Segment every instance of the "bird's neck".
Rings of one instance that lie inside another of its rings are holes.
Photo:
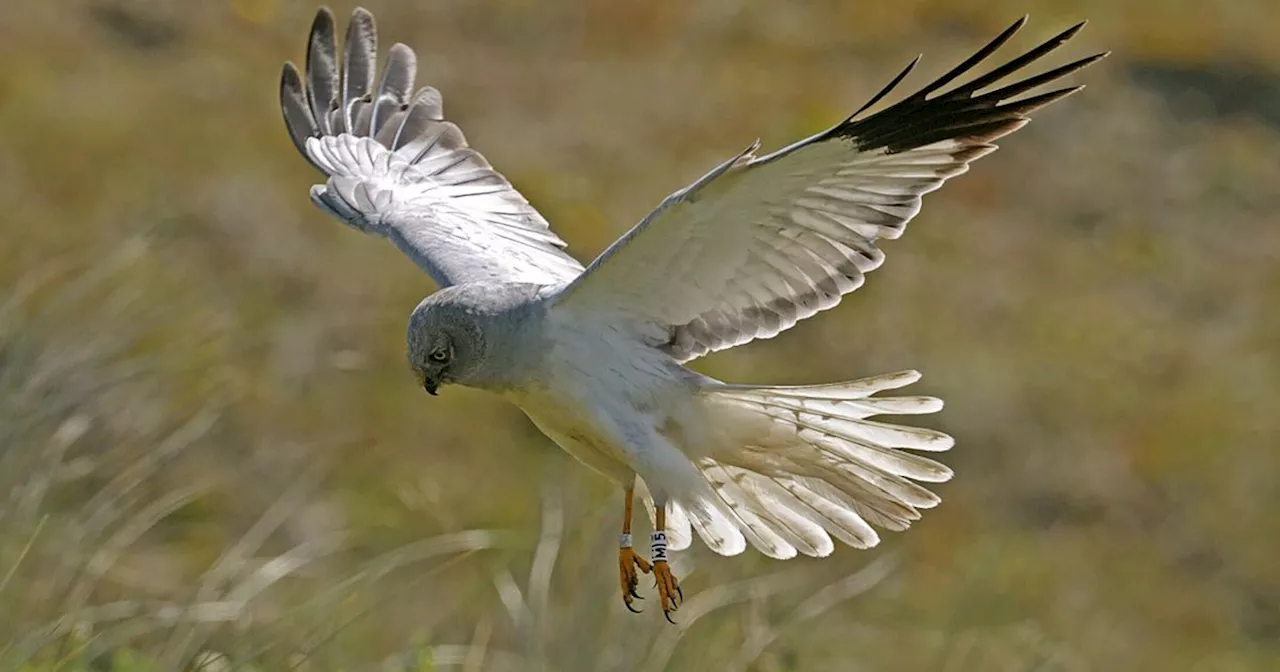
[[[542,336],[542,325],[545,312],[541,304],[534,302],[513,307],[508,310],[480,316],[480,330],[485,336],[485,352],[482,365],[468,377],[467,386],[492,392],[501,393],[528,387],[538,376],[538,364],[545,349]]]

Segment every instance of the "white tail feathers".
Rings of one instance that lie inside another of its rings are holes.
[[[876,392],[903,387],[919,379],[920,373],[908,371],[835,384],[800,387],[715,386],[704,390],[702,398],[712,430],[705,457],[696,462],[711,489],[705,500],[673,503],[667,521],[673,549],[687,546],[690,526],[716,552],[730,556],[744,550],[746,540],[771,558],[792,558],[798,553],[821,557],[833,552],[832,537],[856,548],[872,547],[880,541],[873,526],[900,532],[921,516],[919,510],[936,506],[941,498],[915,482],[937,483],[950,479],[953,472],[942,463],[904,450],[939,452],[952,448],[952,438],[938,431],[869,420],[873,415],[934,413],[942,408],[942,401],[932,397],[872,397]]]

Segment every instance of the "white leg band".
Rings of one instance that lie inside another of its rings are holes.
[[[667,553],[667,537],[665,532],[654,532],[651,536],[651,560],[654,562],[664,562],[668,560]]]
[[[628,533],[620,534],[619,544],[620,548],[632,548],[632,535]]]

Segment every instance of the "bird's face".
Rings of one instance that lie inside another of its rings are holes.
[[[454,361],[455,349],[447,333],[442,331],[435,333],[433,338],[428,338],[424,350],[415,357],[411,356],[411,364],[418,378],[419,383],[425,391],[434,396],[436,395],[440,386],[454,381],[450,371]]]
[[[414,311],[408,330],[408,361],[422,388],[434,397],[444,385],[456,383],[466,385],[477,372],[482,359],[482,342],[477,325],[463,312],[449,306],[425,305]]]

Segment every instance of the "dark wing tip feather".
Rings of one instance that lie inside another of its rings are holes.
[[[829,131],[829,136],[851,138],[862,151],[882,149],[892,152],[901,152],[949,139],[986,143],[1013,132],[1026,123],[1028,113],[1073,93],[1083,87],[1069,87],[1019,100],[1013,100],[1018,95],[1082,69],[1106,56],[1108,52],[1092,55],[1042,73],[1009,83],[998,89],[980,95],[976,93],[1023,69],[1064,44],[1081,31],[1086,22],[1077,23],[1035,47],[967,83],[938,93],[989,57],[1027,23],[1025,15],[960,64],[913,94],[881,111],[862,119],[856,117],[881,99],[903,79],[910,66],[847,120]]]
[[[387,59],[374,101],[369,134],[374,137],[396,132],[396,128],[385,128],[395,121],[397,113],[406,112],[416,76],[416,54],[412,49],[402,43],[396,43],[388,50]]]
[[[297,66],[291,62],[286,62],[282,69],[280,84],[280,95],[282,115],[291,138],[298,150],[305,155],[305,139],[319,134],[316,124],[310,110]]]
[[[1085,23],[1079,23],[1052,37],[1024,54],[956,89],[951,93],[956,94],[961,93],[970,94],[982,89],[1027,66],[1062,46],[1078,33],[1083,27]]]
[[[851,120],[876,104],[888,94],[909,75],[920,62],[922,60],[923,54],[917,56],[884,87],[864,105],[848,117],[846,121]]]
[[[321,6],[317,11],[309,32],[306,58],[304,63],[306,87],[305,98],[319,129],[328,130],[328,113],[335,106],[339,82],[339,76],[336,59],[337,50],[335,20],[333,13],[327,6]]]
[[[1045,72],[1008,85],[994,91],[978,96],[975,100],[1005,101],[1041,85],[1060,79],[1093,63],[1105,56],[1105,54],[1095,54],[1058,67]]]
[[[394,151],[413,144],[417,161],[439,142],[449,143],[457,132],[446,129],[434,132],[443,120],[443,101],[438,91],[430,86],[413,91],[417,69],[417,55],[411,47],[401,43],[394,44],[387,50],[385,66],[379,78],[377,71],[377,33],[374,15],[363,8],[353,9],[342,45],[337,42],[337,26],[333,12],[324,5],[317,10],[309,32],[304,75],[300,76],[298,65],[285,63],[280,78],[280,102],[285,125],[296,148],[315,165],[308,155],[306,145],[307,138],[347,133],[370,138]],[[464,141],[455,144],[466,147]]]
[[[371,102],[371,92],[376,75],[377,53],[377,34],[375,20],[373,14],[358,6],[352,13],[349,21],[345,38],[342,72],[342,98],[345,128],[351,132],[358,132],[354,120],[359,113],[355,108],[358,102]]]
[[[317,10],[310,29],[310,38],[313,43],[318,40],[325,40],[325,37],[332,41],[336,36],[336,19],[331,9],[326,5],[321,5]]]
[[[311,31],[314,34],[322,32],[334,33],[334,28],[336,24],[335,16],[330,7],[326,5],[320,5],[317,9],[315,18],[313,20]]]
[[[1029,15],[1024,15],[1016,21],[967,59],[917,92],[913,97],[923,98],[947,85],[985,60],[1007,42],[1026,25],[1029,20]]]

